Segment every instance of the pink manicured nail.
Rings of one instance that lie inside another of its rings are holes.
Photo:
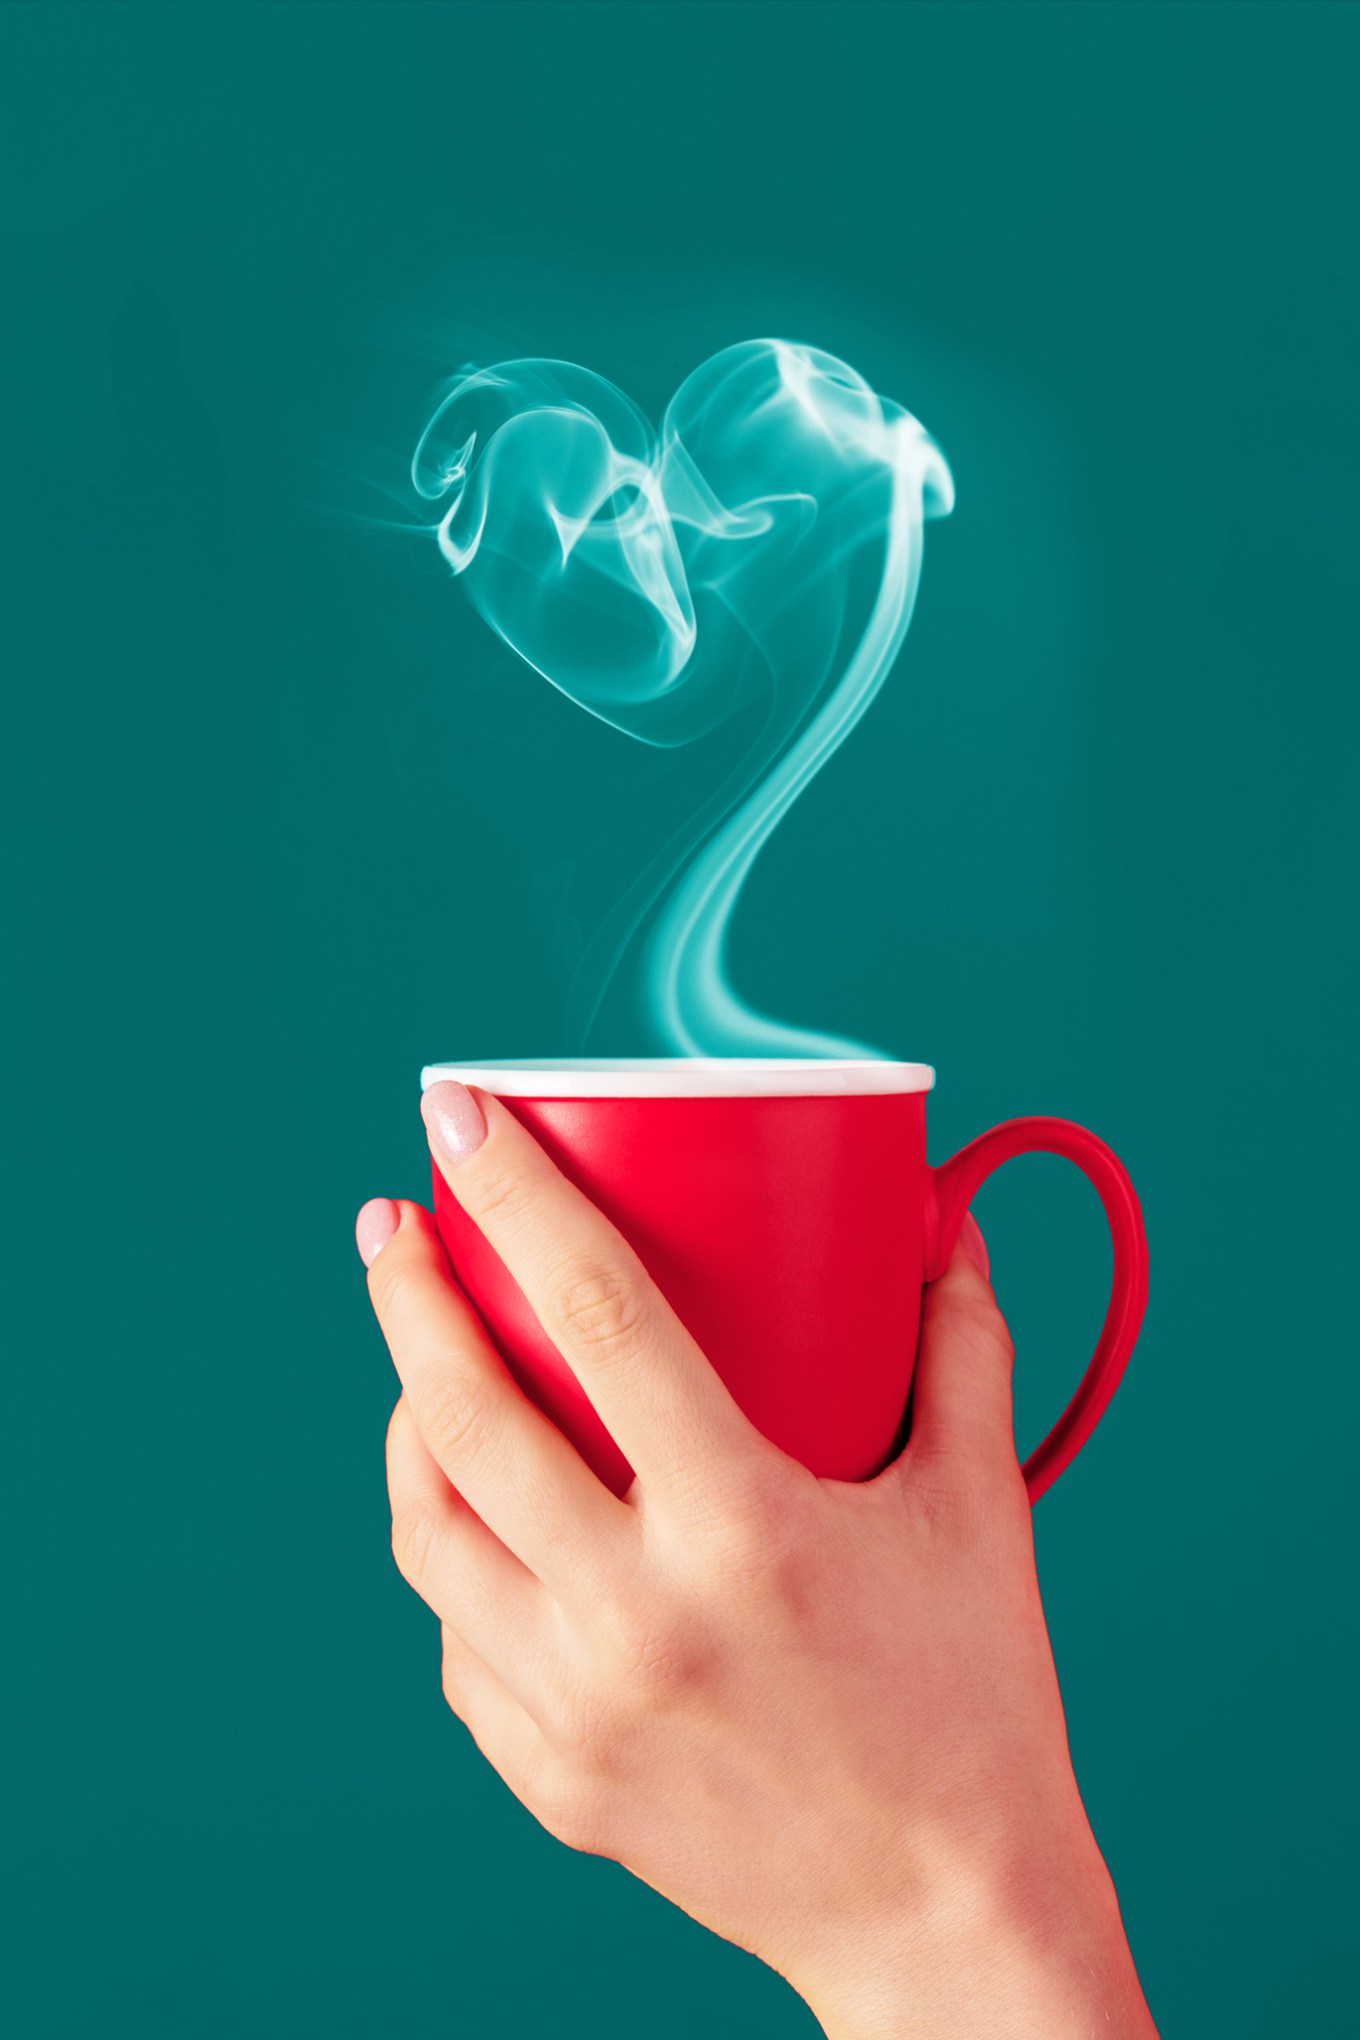
[[[990,1266],[988,1253],[980,1228],[970,1212],[965,1214],[959,1235],[959,1244],[986,1280],[990,1278]]]
[[[487,1127],[483,1112],[468,1088],[457,1081],[443,1080],[430,1086],[422,1096],[421,1111],[432,1145],[447,1158],[457,1160],[475,1151],[486,1137]]]
[[[400,1222],[400,1214],[397,1206],[388,1198],[375,1198],[365,1203],[358,1212],[355,1228],[356,1245],[365,1267],[370,1267],[382,1248],[398,1229]]]

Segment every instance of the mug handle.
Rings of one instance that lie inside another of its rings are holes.
[[[1147,1293],[1147,1243],[1140,1206],[1129,1177],[1115,1154],[1085,1128],[1058,1118],[1031,1116],[1008,1121],[979,1136],[945,1163],[929,1170],[925,1246],[925,1280],[938,1279],[950,1260],[966,1212],[980,1184],[1002,1163],[1022,1153],[1043,1152],[1065,1157],[1081,1169],[1099,1193],[1114,1243],[1112,1292],[1096,1351],[1071,1401],[1056,1425],[1025,1463],[1023,1473],[1031,1504],[1049,1487],[1089,1439],[1114,1393],[1136,1340],[1144,1312]]]

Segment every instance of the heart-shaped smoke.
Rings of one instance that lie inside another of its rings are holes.
[[[923,520],[952,508],[952,480],[944,458],[919,423],[832,355],[781,340],[737,344],[706,361],[676,392],[657,431],[617,388],[584,368],[544,359],[513,361],[459,375],[424,432],[411,469],[420,495],[439,505],[438,544],[484,619],[537,671],[590,712],[648,744],[675,747],[701,736],[757,697],[767,704],[758,737],[681,833],[639,877],[583,956],[571,999],[582,1043],[625,951],[635,958],[641,1020],[657,1052],[688,1055],[860,1056],[877,1051],[758,1016],[735,994],[725,970],[725,933],[743,883],[769,832],[873,699],[907,633],[919,580]]]

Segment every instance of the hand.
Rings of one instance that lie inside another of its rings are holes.
[[[503,1260],[637,1473],[627,1497],[617,1500],[513,1382],[452,1275],[429,1213],[376,1199],[359,1216],[371,1297],[403,1386],[387,1438],[396,1563],[442,1622],[445,1697],[508,1785],[550,1832],[574,1848],[615,1858],[706,1925],[781,1971],[836,2040],[886,2035],[1153,2035],[1106,1872],[1078,1798],[1034,1567],[1029,1508],[1011,1437],[1010,1342],[987,1280],[986,1252],[972,1218],[947,1273],[926,1291],[909,1445],[879,1477],[859,1485],[817,1479],[754,1431],[619,1234],[562,1175],[501,1103],[447,1082],[423,1100],[432,1151],[451,1190]]]

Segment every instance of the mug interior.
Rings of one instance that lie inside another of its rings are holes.
[[[878,1095],[927,1092],[934,1086],[935,1070],[926,1064],[873,1059],[851,1060],[815,1059],[670,1057],[635,1058],[538,1059],[436,1063],[421,1069],[421,1091],[444,1079],[478,1086],[496,1096],[537,1098],[678,1097]]]

